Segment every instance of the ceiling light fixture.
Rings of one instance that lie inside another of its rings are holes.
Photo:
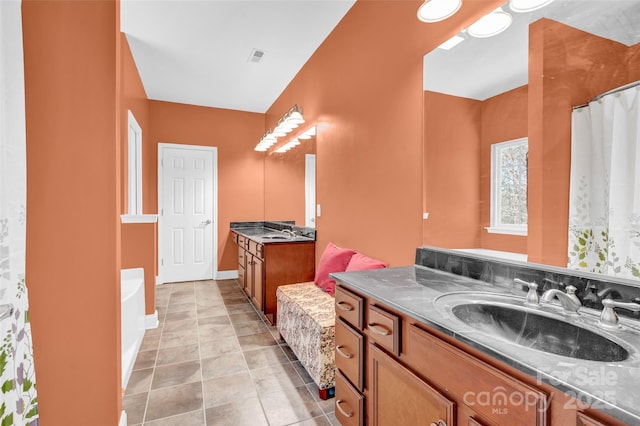
[[[426,0],[419,8],[417,12],[417,16],[419,20],[429,23],[438,22],[448,18],[454,14],[460,9],[463,0]]]
[[[512,24],[512,18],[510,14],[505,12],[500,7],[481,18],[467,28],[467,33],[473,37],[484,38],[494,36],[506,30]]]
[[[541,8],[549,4],[554,0],[510,0],[509,5],[511,10],[518,13],[524,13],[533,11]]]
[[[273,131],[271,129],[265,133],[256,146],[254,150],[264,152],[266,151],[277,142],[277,138],[285,136],[296,128],[301,124],[305,122],[302,113],[302,108],[301,108],[294,104],[278,121]]]

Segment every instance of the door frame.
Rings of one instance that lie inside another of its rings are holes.
[[[316,154],[305,154],[305,226],[308,227],[316,228],[317,217],[316,212]],[[313,223],[309,222],[312,216],[314,219]]]
[[[217,147],[158,142],[157,147],[157,173],[158,175],[157,194],[158,230],[158,250],[157,254],[158,270],[157,284],[164,284],[163,268],[161,264],[162,255],[166,236],[164,236],[162,207],[163,205],[163,188],[162,163],[165,148],[211,151],[213,156],[212,168],[213,190],[213,203],[212,214],[213,218],[212,235],[212,275],[209,279],[215,279],[218,273],[218,264],[217,260],[218,252],[218,186]]]

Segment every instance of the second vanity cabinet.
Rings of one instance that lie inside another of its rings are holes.
[[[241,234],[234,232],[234,240],[238,247],[238,279],[239,283],[256,308],[263,313],[271,324],[275,324],[277,308],[276,290],[279,285],[313,281],[315,273],[315,241],[307,241],[262,243]]]
[[[561,392],[491,358],[387,306],[382,302],[355,292],[338,282],[335,295],[336,307],[335,343],[336,347],[336,418],[344,425],[425,425],[429,426],[530,425],[607,425],[622,424],[586,407],[581,408],[577,402]]]

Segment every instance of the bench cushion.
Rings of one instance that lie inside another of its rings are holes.
[[[321,389],[327,389],[335,386],[335,355],[334,351],[335,315],[334,298],[311,282],[279,286],[276,293],[277,297],[277,329],[317,385]]]

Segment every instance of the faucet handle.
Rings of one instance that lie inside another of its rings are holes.
[[[640,304],[631,302],[621,302],[610,299],[603,299],[602,303],[604,307],[601,314],[600,321],[600,325],[611,328],[618,328],[618,316],[616,312],[615,313],[615,308],[619,308],[629,310],[635,312],[640,311]]]
[[[539,306],[539,297],[537,293],[538,284],[534,282],[527,282],[521,279],[515,278],[514,282],[528,287],[528,291],[525,300],[525,305],[535,306]]]

